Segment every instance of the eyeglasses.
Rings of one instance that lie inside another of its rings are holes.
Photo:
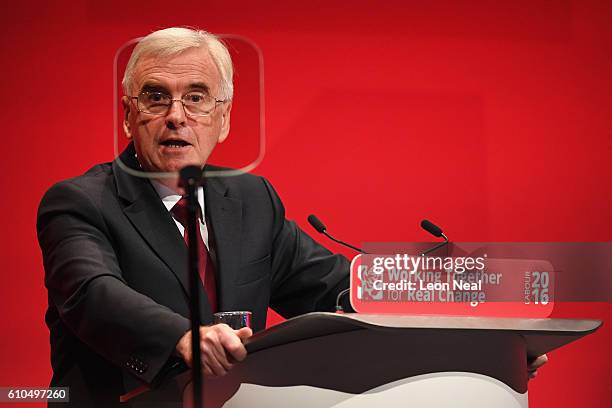
[[[180,99],[174,99],[169,95],[159,92],[151,92],[145,91],[136,96],[132,96],[131,99],[136,99],[137,103],[138,111],[144,113],[154,115],[166,115],[175,101],[181,102],[186,114],[192,116],[207,116],[213,113],[217,104],[226,102],[226,100],[219,100],[205,93],[196,91],[187,93]]]

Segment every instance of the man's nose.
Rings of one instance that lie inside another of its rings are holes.
[[[185,125],[186,117],[186,113],[183,104],[181,100],[172,100],[170,107],[166,116],[166,123],[168,128],[173,129],[180,127]]]

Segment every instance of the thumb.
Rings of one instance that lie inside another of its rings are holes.
[[[243,328],[234,331],[236,335],[240,338],[240,340],[244,342],[247,339],[252,336],[253,333],[251,328],[247,327],[243,327]]]

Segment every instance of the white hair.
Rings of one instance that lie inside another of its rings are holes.
[[[220,97],[224,100],[231,100],[233,96],[233,69],[231,57],[226,47],[217,36],[206,31],[180,27],[173,27],[153,32],[140,40],[134,49],[127,64],[122,83],[125,94],[129,96],[133,83],[134,71],[140,59],[147,56],[168,57],[176,55],[188,49],[195,48],[207,49],[221,76]]]

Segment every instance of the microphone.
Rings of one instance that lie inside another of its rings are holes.
[[[352,249],[363,254],[368,254],[363,249],[356,247],[342,241],[338,240],[330,235],[326,231],[326,227],[314,214],[310,214],[307,219],[311,226],[318,232],[323,234],[330,239],[342,245]],[[345,312],[340,304],[341,297],[350,292],[350,287],[340,292],[337,296],[336,303],[336,313],[340,314]]]
[[[351,245],[335,238],[326,232],[326,227],[314,214],[310,214],[307,219],[311,226],[318,232],[323,234],[333,241],[338,243],[344,246],[352,249],[363,254],[368,254],[360,248]]]
[[[425,255],[434,251],[448,244],[449,240],[443,232],[441,228],[437,226],[428,220],[422,220],[420,225],[424,230],[437,237],[443,237],[444,241],[425,251],[420,255],[425,257]]]
[[[310,214],[307,219],[308,221],[315,230],[320,233],[324,233],[326,229],[325,225],[313,214]]]
[[[437,237],[440,237],[444,235],[441,229],[437,226],[428,220],[422,220],[421,223],[421,227],[428,232],[433,235]]]

